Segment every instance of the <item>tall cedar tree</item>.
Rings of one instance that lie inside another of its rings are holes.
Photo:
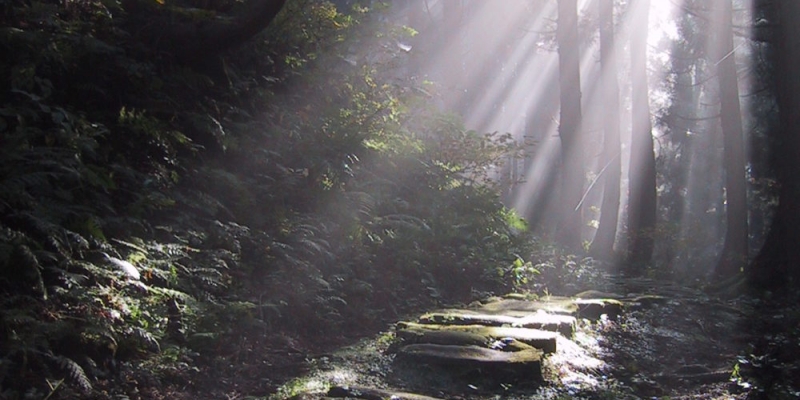
[[[148,24],[140,33],[141,37],[155,45],[163,51],[174,55],[178,59],[187,64],[202,64],[223,52],[236,47],[242,44],[268,27],[284,7],[286,0],[247,0],[242,4],[237,13],[230,18],[218,18],[211,21],[204,19],[196,21],[178,23],[171,19],[167,22],[160,23],[154,22]],[[128,12],[135,14],[139,14],[144,18],[152,18],[152,8],[158,4],[142,5],[146,3],[133,0],[124,0],[123,4]]]
[[[657,203],[655,158],[650,113],[646,64],[646,54],[650,0],[643,0],[632,3],[633,22],[631,28],[630,48],[632,84],[631,104],[632,122],[630,167],[629,172],[628,232],[628,268],[632,271],[637,271],[651,260],[654,247],[654,236],[656,224],[656,207]]]
[[[747,200],[744,157],[743,131],[738,86],[738,80],[733,43],[732,20],[732,0],[722,0],[713,3],[712,12],[712,22],[715,40],[710,53],[717,68],[720,98],[720,115],[724,149],[726,220],[727,224],[724,247],[715,270],[715,276],[722,279],[731,277],[739,273],[746,264],[748,252]]]
[[[558,237],[561,244],[572,249],[580,249],[581,214],[578,209],[583,189],[584,173],[580,135],[581,116],[580,65],[578,29],[577,0],[558,0],[557,40],[559,60],[560,109],[560,120],[559,133],[561,141],[562,159],[562,174],[561,197],[562,201],[561,220]]]
[[[800,133],[800,76],[796,73],[800,65],[800,26],[797,22],[800,18],[800,1],[785,0],[774,2],[760,2],[759,6],[767,8],[765,13],[769,19],[776,22],[777,30],[773,38],[772,60],[775,73],[774,82],[779,112],[779,129],[775,136],[776,140],[777,171],[780,182],[779,203],[774,215],[772,224],[764,244],[752,263],[748,272],[751,283],[760,288],[772,288],[789,287],[800,280],[800,202]]]
[[[603,122],[604,131],[602,160],[603,160],[604,185],[599,226],[591,245],[590,252],[594,257],[602,259],[610,259],[613,255],[613,248],[615,240],[619,214],[621,165],[620,148],[619,86],[617,76],[616,54],[614,44],[613,0],[599,0],[600,41],[601,53],[600,59],[602,72],[601,74],[605,112]]]

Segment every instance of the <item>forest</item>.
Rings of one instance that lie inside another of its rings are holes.
[[[0,0],[0,400],[257,399],[800,399],[800,24],[799,0]]]

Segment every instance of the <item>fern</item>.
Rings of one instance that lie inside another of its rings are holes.
[[[135,341],[152,351],[161,352],[161,347],[158,341],[153,334],[141,328],[136,327],[132,327],[130,330],[129,336],[135,339]]]
[[[174,298],[180,300],[184,302],[193,302],[196,300],[192,296],[184,292],[177,290],[166,288],[161,287],[151,286],[150,291],[155,295],[159,296],[163,298]]]
[[[78,363],[67,357],[50,355],[51,358],[55,360],[60,368],[81,391],[83,394],[87,394],[91,392],[93,388],[91,383],[84,370]]]
[[[47,299],[47,293],[41,272],[42,268],[37,258],[28,246],[24,245],[17,245],[12,254],[12,259],[16,265],[15,268],[22,274],[21,281],[16,283],[23,283],[28,286],[30,286],[24,289],[32,289],[45,300]]]

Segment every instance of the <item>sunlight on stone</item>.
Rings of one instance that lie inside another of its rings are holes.
[[[576,332],[573,340],[569,340],[559,335],[557,345],[557,352],[548,357],[547,364],[565,386],[576,390],[596,388],[600,385],[599,377],[603,368],[607,364],[594,356],[600,351],[597,339],[582,332]]]
[[[336,368],[332,370],[322,373],[320,377],[321,381],[318,383],[326,382],[333,385],[342,385],[351,384],[355,382],[358,375],[353,371],[349,369],[340,368]]]

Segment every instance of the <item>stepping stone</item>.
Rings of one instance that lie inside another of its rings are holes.
[[[505,338],[501,340],[494,340],[490,338],[476,333],[444,330],[403,329],[396,332],[396,336],[403,341],[398,346],[392,345],[395,348],[388,351],[391,353],[397,353],[396,348],[411,344],[431,344],[465,346],[474,346],[493,349],[508,352],[534,349],[534,347],[514,339],[509,338]]]
[[[508,312],[513,311],[536,312],[541,310],[552,314],[571,315],[578,311],[574,303],[574,299],[565,297],[550,296],[545,300],[538,300],[534,301],[511,299],[502,299],[481,305],[476,311],[492,314],[503,314],[508,315]]]
[[[439,331],[466,332],[480,335],[489,338],[497,340],[506,339],[514,339],[534,347],[541,350],[545,353],[552,353],[556,351],[556,339],[559,333],[527,328],[503,327],[493,327],[478,325],[450,325],[422,324],[410,322],[397,322],[397,328],[398,332],[403,330],[422,331]]]
[[[537,329],[558,332],[567,337],[571,337],[574,331],[576,319],[570,316],[549,314],[543,311],[533,312],[523,312],[516,315],[508,315],[482,314],[467,310],[453,310],[449,311],[436,312],[425,314],[418,319],[421,324],[464,325],[506,326]]]
[[[521,317],[520,317],[518,322],[512,324],[512,327],[516,327],[529,328],[549,331],[558,332],[568,338],[572,337],[576,324],[576,318],[572,316],[555,314],[550,314],[539,310],[538,312]]]
[[[621,314],[623,302],[619,300],[607,298],[597,299],[576,299],[564,297],[550,296],[546,300],[528,301],[509,299],[500,300],[484,304],[477,309],[477,311],[489,314],[513,315],[513,313],[526,312],[545,312],[549,314],[564,315],[572,315],[581,318],[595,320],[599,319],[601,315],[605,314],[611,317],[615,317]]]
[[[621,314],[623,303],[617,300],[611,299],[576,299],[574,303],[577,307],[577,317],[586,318],[592,320],[598,320],[604,314],[611,318],[615,318]]]
[[[330,389],[326,395],[330,398],[349,398],[354,399],[377,400],[442,400],[437,398],[411,393],[364,387],[354,386],[335,386]]]
[[[427,313],[418,318],[418,322],[425,324],[460,325],[475,325],[496,326],[511,325],[519,322],[519,318],[505,315],[484,314],[467,312],[460,310],[456,310],[451,312],[439,312]]]
[[[613,299],[620,300],[626,297],[619,294],[594,290],[587,290],[576,294],[572,296],[573,298],[592,299]]]
[[[397,356],[400,360],[438,365],[446,367],[457,367],[459,371],[470,370],[480,370],[482,375],[506,378],[510,375],[514,377],[525,377],[526,380],[539,382],[543,380],[541,368],[542,351],[535,349],[512,352],[505,352],[474,346],[458,346],[427,344],[413,344],[401,348]]]
[[[485,336],[475,333],[459,331],[433,330],[415,329],[404,329],[396,331],[396,337],[400,339],[406,344],[413,343],[418,344],[422,343],[429,344],[471,346],[480,346],[485,347],[489,345],[491,339]]]

